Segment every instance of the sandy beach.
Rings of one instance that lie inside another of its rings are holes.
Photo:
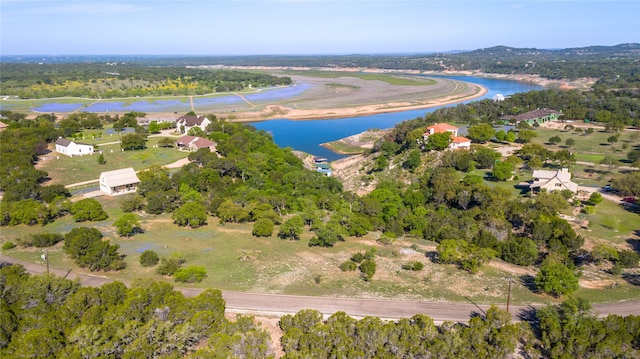
[[[568,89],[587,88],[594,83],[595,79],[578,79],[573,81],[545,79],[537,75],[513,75],[489,74],[475,71],[451,72],[440,72],[398,71],[375,69],[337,68],[315,70],[334,72],[344,72],[345,76],[329,78],[314,77],[301,75],[291,75],[290,70],[304,71],[308,68],[228,67],[220,67],[239,70],[257,69],[271,71],[274,76],[290,76],[294,82],[303,82],[314,87],[300,96],[281,103],[274,103],[261,107],[257,104],[251,104],[250,108],[212,113],[221,118],[225,118],[231,121],[246,122],[283,118],[294,120],[307,120],[351,117],[429,108],[457,103],[482,97],[489,91],[480,85],[438,78],[435,85],[421,86],[392,85],[381,81],[363,80],[358,77],[345,75],[351,72],[377,73],[401,77],[412,77],[412,75],[458,75],[513,80],[533,83],[551,88]]]

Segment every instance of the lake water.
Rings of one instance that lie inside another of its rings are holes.
[[[422,116],[444,106],[433,108],[355,117],[299,121],[284,119],[277,119],[251,123],[256,128],[270,133],[277,144],[282,147],[289,147],[312,154],[316,156],[324,157],[331,161],[346,157],[320,146],[320,144],[337,140],[346,137],[374,128],[384,129],[393,127],[396,123]],[[478,84],[488,89],[487,93],[482,97],[464,102],[465,103],[493,97],[497,94],[507,95],[535,90],[541,90],[545,87],[516,81],[460,76],[428,76],[432,77],[441,77],[474,83]],[[456,106],[456,104],[446,106]]]

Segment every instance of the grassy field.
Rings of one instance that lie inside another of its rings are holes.
[[[313,70],[309,71],[287,71],[293,74],[298,74],[306,76],[324,78],[355,77],[364,80],[382,81],[392,85],[402,85],[419,86],[432,85],[436,83],[436,81],[431,79],[423,79],[415,77],[397,76],[386,74],[364,73],[345,72],[333,71],[316,71]]]
[[[606,200],[596,206],[596,213],[591,215],[582,214],[582,216],[590,222],[588,229],[579,231],[586,236],[598,239],[601,241],[605,240],[611,243],[618,244],[625,244],[627,240],[632,237],[632,231],[640,229],[640,218],[638,214],[628,210],[620,205]]]
[[[174,148],[153,147],[158,141],[160,137],[149,137],[147,143],[147,149],[140,150],[121,151],[120,144],[106,145],[97,148],[102,151],[107,164],[97,165],[98,154],[70,157],[53,152],[43,157],[36,167],[49,173],[52,184],[69,184],[91,180],[98,179],[101,172],[128,167],[132,167],[137,171],[157,165],[166,165],[188,156],[188,152],[179,151]]]
[[[65,233],[77,226],[97,227],[111,242],[119,245],[121,253],[126,254],[127,268],[119,273],[93,273],[102,276],[127,281],[139,278],[173,281],[155,273],[155,268],[144,268],[139,263],[140,254],[145,250],[154,250],[162,257],[178,254],[187,260],[185,265],[205,265],[208,276],[203,282],[193,286],[201,288],[211,287],[226,290],[324,296],[392,298],[418,300],[488,303],[502,304],[506,301],[507,278],[515,277],[519,284],[512,289],[512,304],[517,305],[546,302],[554,299],[531,291],[527,285],[535,273],[532,268],[518,267],[495,259],[476,274],[469,274],[450,265],[437,264],[432,259],[437,244],[417,238],[401,238],[386,247],[375,242],[376,232],[361,238],[349,238],[332,248],[307,247],[312,234],[306,230],[300,241],[285,241],[276,237],[256,238],[251,235],[251,224],[232,224],[220,225],[217,218],[210,217],[207,225],[197,229],[179,227],[172,222],[170,215],[142,215],[142,226],[145,232],[129,238],[117,237],[112,222],[123,214],[119,206],[120,197],[97,197],[109,215],[109,220],[93,223],[75,223],[69,216],[44,226],[27,226],[3,227],[1,243],[34,233],[49,232]],[[369,247],[378,247],[377,270],[372,282],[364,282],[357,272],[340,272],[339,264],[350,258],[354,253],[366,251]],[[629,284],[619,277],[610,277],[603,272],[599,274],[620,282],[620,288],[607,290],[606,295],[587,288],[579,292],[595,302],[622,300],[640,297],[640,288]],[[87,272],[77,266],[63,253],[62,242],[49,249],[51,268],[70,269],[76,272]],[[42,249],[18,247],[5,252],[10,256],[42,264]],[[401,270],[402,263],[415,260],[422,262],[425,266],[424,270],[416,272]],[[600,211],[610,217],[622,217],[619,209],[601,204]],[[620,227],[620,234],[627,231],[628,227]]]
[[[560,130],[544,128],[537,128],[538,137],[534,138],[532,142],[541,144],[551,150],[569,149],[576,154],[576,160],[596,163],[607,155],[610,155],[619,160],[626,160],[626,154],[635,146],[640,146],[640,138],[639,134],[632,132],[621,132],[618,141],[612,144],[606,140],[614,134],[598,130],[588,136],[584,132],[580,133],[573,131]],[[557,145],[550,144],[548,139],[554,136],[559,136],[562,142]],[[566,139],[572,139],[576,142],[570,148],[566,146]],[[620,165],[625,165],[621,161]],[[627,147],[625,150],[623,146]]]

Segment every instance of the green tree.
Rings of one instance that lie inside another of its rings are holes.
[[[507,262],[523,266],[527,266],[533,264],[538,258],[538,249],[534,241],[526,237],[518,237],[507,239],[507,241],[501,242],[500,247],[501,258]]]
[[[328,224],[323,226],[319,226],[315,231],[315,235],[309,242],[309,246],[333,247],[338,241],[344,241],[344,229],[336,225]]]
[[[624,196],[640,196],[640,171],[633,171],[628,173],[622,174],[615,177],[611,180],[612,187],[616,189],[618,193]]]
[[[151,250],[146,250],[141,254],[140,259],[140,263],[143,267],[147,267],[156,265],[159,261],[159,257],[157,253]]]
[[[304,222],[302,216],[297,215],[290,218],[283,223],[280,227],[278,234],[279,237],[283,239],[299,240],[303,232],[304,226]]]
[[[48,207],[42,203],[32,198],[11,202],[7,201],[5,196],[5,200],[1,204],[3,211],[3,215],[1,220],[3,225],[9,224],[10,225],[24,224],[28,225],[41,224],[45,224],[49,222],[53,219],[52,213]]]
[[[135,150],[144,149],[146,146],[146,139],[143,135],[135,133],[131,133],[124,135],[121,139],[121,150]]]
[[[514,131],[510,130],[507,132],[506,139],[504,139],[508,142],[512,143],[516,141],[516,135]]]
[[[112,245],[108,242],[102,240],[102,234],[95,228],[78,227],[73,229],[65,235],[65,250],[75,261],[77,265],[84,268],[88,268],[92,271],[107,270],[119,270],[125,268],[127,264],[122,260],[125,256],[118,253],[119,245]]]
[[[118,235],[128,237],[138,232],[142,231],[140,223],[140,219],[139,216],[133,213],[125,213],[119,219],[114,222],[114,226],[116,227],[116,231]]]
[[[73,217],[76,222],[89,221],[99,221],[106,220],[108,217],[107,213],[103,210],[102,205],[96,200],[91,198],[87,198],[76,202],[72,205],[70,211]]]
[[[472,141],[477,142],[484,143],[492,139],[496,134],[495,130],[490,124],[484,123],[478,125],[470,126],[468,129],[468,136]]]
[[[450,132],[444,132],[442,133],[435,133],[429,136],[427,140],[426,149],[431,150],[442,151],[448,147],[452,140],[452,136]]]
[[[601,159],[598,163],[598,164],[607,166],[606,167],[609,172],[618,164],[618,160],[614,157],[610,155],[605,155],[605,157]]]
[[[201,266],[189,266],[184,268],[180,268],[176,270],[173,276],[176,282],[185,283],[198,283],[208,276],[207,275],[205,267]]]
[[[507,137],[507,133],[503,130],[500,130],[496,132],[495,136],[496,140],[500,142],[504,142],[505,141]]]
[[[575,146],[575,140],[571,138],[568,138],[565,142],[566,146],[569,148],[571,148],[574,144]]]
[[[576,290],[579,286],[577,277],[573,270],[557,259],[552,258],[548,258],[543,261],[540,267],[539,271],[534,280],[536,286],[539,290],[557,297],[562,295],[569,294]]]
[[[556,145],[562,142],[561,138],[557,135],[550,138],[549,137],[549,142],[555,145]]]
[[[412,172],[421,165],[421,155],[419,150],[412,150],[408,155],[407,160],[402,164],[403,168],[404,168]]]
[[[594,205],[596,205],[602,202],[603,198],[601,194],[598,192],[593,192],[590,196],[588,200],[588,202]]]
[[[160,259],[160,264],[156,270],[157,274],[166,275],[172,276],[186,261],[179,255],[174,254],[170,257],[164,257]]]
[[[138,194],[130,194],[123,196],[120,200],[120,208],[125,212],[131,212],[138,211],[143,209],[145,204],[145,198]]]
[[[375,260],[371,259],[365,259],[360,263],[359,268],[362,274],[363,279],[366,281],[371,281],[376,271],[376,264]]]
[[[260,218],[253,224],[252,234],[257,237],[270,237],[273,233],[274,228],[274,224],[272,220],[267,218]]]
[[[101,151],[97,158],[97,163],[101,165],[107,164],[106,163],[106,161],[104,157],[102,152]]]
[[[162,127],[161,125],[156,122],[158,121],[151,121],[148,126],[148,129],[149,133],[158,133],[161,131]]]
[[[207,215],[205,207],[201,204],[194,202],[189,202],[184,204],[173,213],[172,218],[177,225],[182,226],[189,226],[192,228],[196,228],[206,224]]]
[[[561,167],[570,167],[571,165],[575,164],[576,160],[575,156],[573,153],[566,149],[562,149],[554,153],[553,156],[554,160],[560,162]]]
[[[506,161],[497,162],[494,166],[492,173],[493,177],[500,181],[505,181],[509,179],[513,176],[514,166],[510,162]]]
[[[58,233],[40,233],[36,234],[30,234],[30,240],[28,244],[41,248],[42,247],[49,247],[54,245],[64,240],[64,236]],[[25,241],[23,241],[22,244],[25,245]]]
[[[161,147],[174,147],[175,143],[175,140],[169,137],[163,137],[159,139],[157,144]]]
[[[518,142],[525,144],[530,142],[533,138],[537,137],[537,133],[533,130],[531,130],[523,129],[518,132]]]

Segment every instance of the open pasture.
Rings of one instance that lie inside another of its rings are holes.
[[[128,167],[132,167],[137,171],[157,165],[166,165],[188,156],[188,152],[180,151],[175,148],[152,147],[158,143],[159,137],[149,137],[147,141],[147,148],[142,150],[121,151],[120,143],[100,146],[96,149],[102,151],[106,163],[102,165],[97,164],[98,152],[91,155],[70,157],[53,152],[41,157],[40,161],[36,164],[36,168],[46,171],[51,179],[49,183],[66,185],[91,180],[97,180],[101,172]]]
[[[551,297],[540,295],[531,290],[531,281],[535,273],[533,268],[516,266],[494,259],[476,274],[470,274],[451,265],[441,265],[435,259],[436,243],[413,237],[402,237],[387,245],[376,243],[377,233],[372,233],[360,238],[350,237],[331,248],[308,247],[308,242],[313,234],[306,229],[300,241],[283,240],[274,235],[266,238],[257,238],[251,235],[251,224],[219,224],[218,218],[209,216],[207,225],[196,229],[179,227],[173,223],[170,214],[155,215],[141,214],[141,222],[144,232],[128,238],[117,236],[112,223],[123,214],[119,207],[120,197],[97,197],[109,215],[109,219],[100,222],[76,223],[68,216],[45,226],[19,226],[3,228],[2,243],[34,233],[49,232],[65,233],[77,226],[89,226],[98,228],[108,240],[120,246],[120,252],[126,255],[127,269],[117,273],[92,273],[97,275],[125,281],[141,278],[174,282],[171,278],[155,274],[155,267],[142,267],[139,263],[141,252],[152,249],[162,257],[178,255],[187,260],[185,266],[198,265],[206,267],[208,278],[193,287],[266,293],[347,297],[384,298],[415,300],[469,302],[505,305],[507,290],[507,278],[515,278],[517,283],[512,289],[512,305],[523,305],[553,301]],[[591,270],[591,276],[598,276],[619,282],[619,287],[606,290],[605,295],[590,287],[580,288],[580,294],[596,302],[630,299],[640,297],[640,289],[617,276],[612,277],[599,270]],[[374,246],[379,251],[376,257],[377,269],[372,281],[361,280],[359,271],[342,272],[338,266],[357,252],[363,252]],[[61,243],[49,249],[51,267],[89,273],[74,264],[65,254]],[[42,249],[16,247],[7,254],[18,258],[44,264],[41,259]],[[402,264],[410,261],[420,261],[426,266],[423,270],[414,272],[401,269]],[[625,220],[621,209],[604,205],[601,210],[603,214]],[[620,234],[627,233],[628,228],[620,227]]]

